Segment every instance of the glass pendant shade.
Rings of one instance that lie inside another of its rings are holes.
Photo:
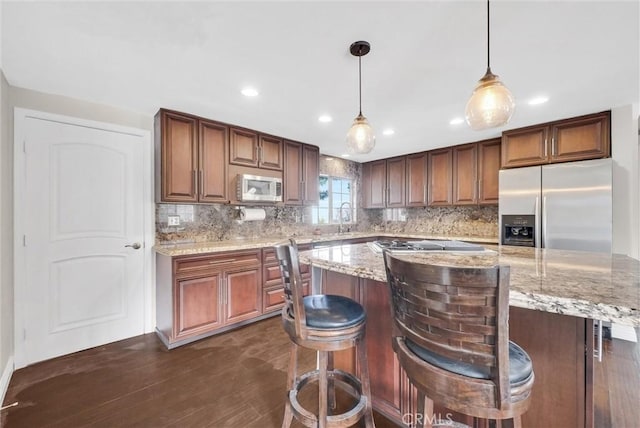
[[[355,119],[353,124],[347,134],[346,143],[347,141],[347,151],[351,154],[367,154],[375,147],[375,136],[373,131],[366,118],[360,113]]]
[[[465,113],[467,123],[475,130],[481,130],[500,126],[508,123],[514,113],[515,105],[513,97],[509,90],[499,79],[497,75],[492,74],[489,68],[484,77],[480,80],[466,106]]]

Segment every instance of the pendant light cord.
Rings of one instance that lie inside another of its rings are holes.
[[[362,116],[362,111],[361,107],[362,103],[362,98],[361,93],[362,95],[361,84],[361,61],[362,55],[360,51],[360,56],[358,57],[359,63],[359,116]]]
[[[489,6],[490,0],[487,0],[487,69],[490,70],[490,17]]]

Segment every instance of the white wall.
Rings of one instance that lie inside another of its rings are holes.
[[[625,254],[640,260],[640,228],[639,224],[640,208],[640,183],[638,163],[639,159],[638,128],[638,104],[622,106],[612,109],[611,130],[612,157],[614,161],[613,182],[613,252]]]

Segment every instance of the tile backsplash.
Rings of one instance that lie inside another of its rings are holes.
[[[310,235],[315,231],[325,234],[337,232],[338,225],[312,225],[311,207],[279,206],[270,205],[259,207],[265,210],[266,219],[257,221],[239,221],[239,210],[233,206],[217,204],[156,204],[156,243],[160,244],[170,242],[202,242],[261,237]],[[399,208],[393,209],[357,209],[357,224],[351,230],[364,232],[419,233],[441,235],[498,238],[498,210],[497,206],[462,206],[454,207]],[[353,178],[356,190],[360,189],[361,165],[344,159],[320,156],[320,173],[340,177]],[[180,216],[180,226],[168,226],[168,216]],[[356,198],[359,202],[362,196],[357,192]]]

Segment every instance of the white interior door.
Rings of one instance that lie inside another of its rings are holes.
[[[23,242],[23,283],[16,283],[16,288],[23,287],[16,296],[23,329],[23,338],[18,337],[16,359],[17,367],[144,333],[144,219],[143,156],[146,145],[144,136],[70,123],[26,116],[22,125],[24,170],[23,217],[21,221],[24,233]]]

